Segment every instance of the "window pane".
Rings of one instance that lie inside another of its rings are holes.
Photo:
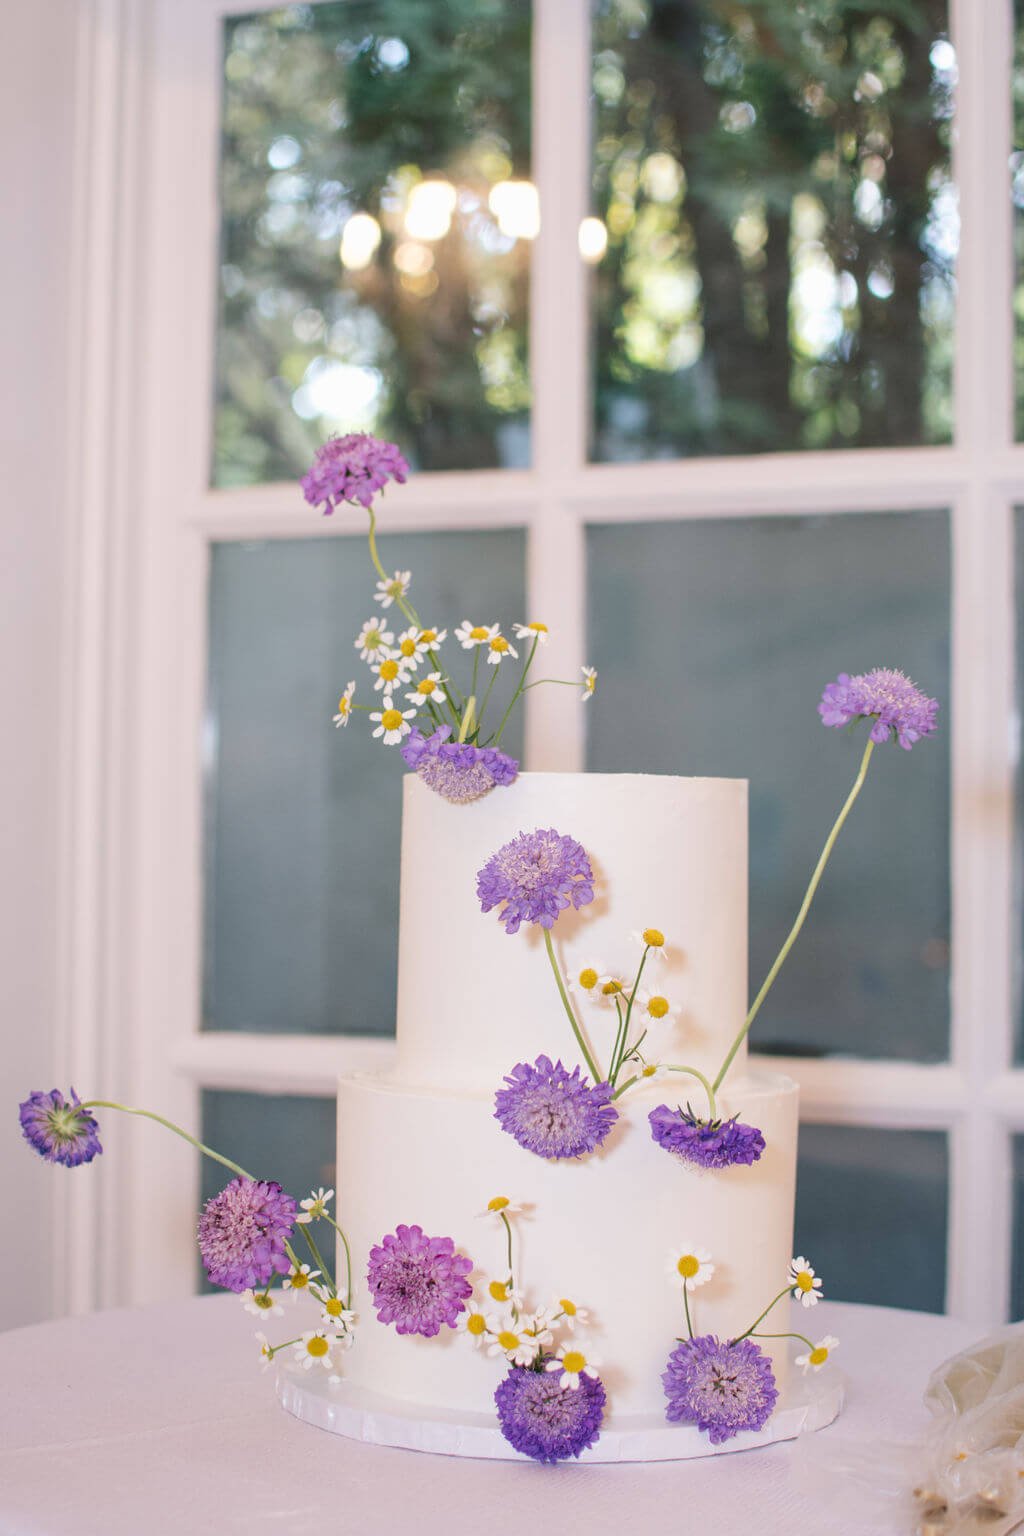
[[[333,1098],[270,1096],[221,1091],[204,1091],[201,1097],[202,1141],[243,1167],[255,1178],[274,1179],[298,1201],[316,1187],[334,1187],[336,1148],[335,1125],[336,1106]],[[201,1159],[201,1198],[204,1203],[224,1187],[233,1175],[206,1157]],[[220,1289],[210,1284],[200,1266],[201,1288],[207,1292]],[[295,1251],[304,1246],[299,1239]]]
[[[1014,508],[1014,540],[1016,603],[1016,686],[1019,718],[1024,692],[1024,506]],[[1019,930],[1024,910],[1024,768],[1018,751],[1017,757],[1015,794],[1014,907],[1015,918]],[[1024,1064],[1024,945],[1017,945],[1013,957],[1014,971],[1013,980],[1016,1003],[1016,1021],[1014,1055],[1016,1064]]]
[[[402,762],[396,749],[373,739],[365,714],[340,731],[331,724],[339,694],[350,678],[357,678],[356,704],[381,698],[351,642],[372,610],[373,573],[362,539],[338,538],[213,546],[210,583],[210,659],[206,778],[204,1027],[213,1029],[391,1034],[394,1028]],[[383,536],[378,542],[385,569],[413,568],[413,598],[426,623],[462,619],[465,593],[473,592],[474,611],[510,628],[524,613],[524,536],[518,531]],[[501,743],[519,757],[521,717]]]
[[[1016,276],[1014,301],[1016,410],[1016,439],[1024,440],[1024,0],[1014,0],[1015,40],[1012,81],[1014,122],[1014,150],[1010,158],[1011,181],[1014,213],[1014,241]]]
[[[824,1278],[823,1292],[826,1298],[935,1312],[944,1311],[946,1286],[948,1140],[942,1132],[811,1125],[801,1125],[794,1246]]]
[[[794,6],[783,0],[594,0],[593,108],[594,116],[593,210],[607,234],[595,223],[594,458],[612,460],[789,449],[943,442],[950,439],[953,301],[958,222],[948,143],[957,62],[947,38],[947,0],[876,0],[875,4]]]
[[[1010,1321],[1016,1321],[1024,1318],[1024,1136],[1015,1134],[1012,1138],[1013,1182],[1013,1219],[1011,1292],[1010,1301]]]
[[[220,177],[221,243],[214,484],[226,486],[286,478],[305,468],[314,448],[333,430],[367,429],[397,440],[418,468],[441,469],[524,464],[530,451],[527,331],[528,273],[535,201],[530,176],[530,6],[527,0],[348,0],[344,3],[297,5],[227,20],[224,27],[223,139]]]
[[[599,695],[588,717],[591,769],[745,777],[750,781],[750,980],[758,987],[788,932],[829,829],[855,777],[865,735],[825,730],[815,710],[824,685],[839,674],[888,664],[904,669],[941,702],[941,733],[908,754],[891,745],[875,752],[867,785],[837,846],[803,932],[752,1031],[754,1049],[787,1053],[943,1060],[949,1052],[949,529],[944,512],[710,521],[599,527],[589,530],[590,655],[600,674]]]

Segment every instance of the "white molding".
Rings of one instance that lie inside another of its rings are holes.
[[[173,1067],[201,1088],[333,1097],[341,1074],[385,1071],[393,1065],[396,1044],[389,1038],[215,1032],[210,1031],[186,1037],[171,1048],[170,1057]]]

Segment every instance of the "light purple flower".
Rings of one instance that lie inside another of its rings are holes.
[[[720,1444],[742,1431],[759,1431],[771,1416],[778,1394],[770,1360],[750,1338],[731,1343],[707,1335],[680,1342],[671,1353],[662,1379],[668,1404],[666,1416],[670,1422],[692,1423],[707,1433],[712,1444]]]
[[[35,1091],[18,1107],[22,1133],[32,1146],[47,1160],[71,1167],[89,1162],[103,1151],[98,1134],[98,1123],[88,1110],[84,1109],[76,1092],[72,1087],[67,1101],[58,1088],[48,1092]]]
[[[419,1225],[408,1226],[399,1224],[395,1233],[384,1236],[379,1244],[371,1249],[367,1277],[374,1306],[380,1322],[394,1325],[399,1334],[417,1334],[427,1338],[437,1336],[443,1324],[453,1328],[473,1289],[466,1279],[474,1267],[472,1260],[456,1252],[451,1237],[427,1237]]]
[[[266,1285],[275,1273],[286,1274],[291,1265],[284,1246],[293,1229],[297,1202],[275,1182],[238,1177],[208,1201],[199,1219],[197,1235],[201,1254],[208,1276],[213,1283],[236,1293]]]
[[[541,1055],[532,1066],[520,1062],[504,1080],[507,1086],[497,1091],[495,1098],[495,1115],[502,1127],[524,1149],[548,1159],[576,1158],[593,1151],[602,1143],[617,1120],[618,1113],[611,1103],[612,1087],[606,1082],[591,1086],[578,1065],[570,1074],[560,1061],[553,1065],[549,1058]]]
[[[766,1147],[762,1132],[755,1127],[741,1123],[735,1116],[727,1120],[702,1120],[687,1106],[686,1110],[661,1105],[651,1111],[648,1117],[653,1139],[661,1146],[683,1160],[704,1168],[716,1169],[738,1164],[748,1165],[758,1161]]]
[[[506,1440],[519,1452],[541,1462],[551,1463],[578,1455],[598,1440],[606,1401],[606,1390],[599,1378],[580,1375],[578,1389],[560,1385],[558,1376],[545,1370],[549,1355],[538,1360],[538,1369],[513,1367],[494,1393],[500,1427]]]
[[[450,742],[452,726],[443,726],[427,737],[415,726],[400,749],[403,759],[430,788],[452,803],[468,803],[478,799],[497,785],[506,787],[515,781],[520,767],[516,760],[493,747],[479,748],[468,743]]]
[[[396,445],[365,433],[355,433],[330,439],[317,450],[311,468],[301,481],[305,499],[314,507],[322,504],[324,515],[330,515],[338,504],[350,502],[369,508],[377,491],[383,489],[390,479],[403,484],[409,472],[409,464]]]
[[[918,740],[935,733],[938,702],[922,693],[902,672],[889,669],[877,669],[853,677],[844,673],[825,688],[817,710],[826,726],[840,728],[861,717],[871,718],[875,721],[869,735],[875,743],[884,743],[894,735],[902,748],[909,751]]]
[[[593,871],[587,854],[579,842],[552,829],[538,830],[518,836],[495,852],[477,875],[477,892],[484,914],[504,902],[499,918],[508,934],[515,934],[524,920],[550,930],[561,911],[570,905],[577,909],[594,900]]]

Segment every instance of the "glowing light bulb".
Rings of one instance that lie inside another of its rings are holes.
[[[457,191],[451,183],[442,179],[423,180],[413,186],[410,192],[404,219],[406,233],[414,240],[427,241],[438,241],[447,234],[451,225],[451,218],[457,203]]]
[[[489,194],[488,203],[502,233],[513,239],[534,239],[540,230],[540,212],[538,192],[533,183],[529,181],[506,180],[493,185]]]
[[[580,254],[583,260],[590,264],[598,264],[606,253],[608,242],[608,235],[606,227],[601,219],[596,217],[587,217],[582,220],[579,227],[578,240]]]
[[[376,219],[367,213],[356,213],[348,219],[343,230],[340,251],[340,259],[345,268],[351,270],[362,270],[370,265],[381,242],[381,228]]]

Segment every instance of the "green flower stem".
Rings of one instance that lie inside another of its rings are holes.
[[[616,1079],[620,1048],[625,1045],[625,1032],[628,1028],[628,1015],[624,1016],[619,994],[614,998],[618,1021],[617,1029],[614,1040],[608,1079],[609,1083],[614,1086]]]
[[[710,1119],[714,1120],[717,1114],[716,1105],[715,1088],[717,1084],[713,1086],[700,1071],[690,1066],[683,1065],[665,1064],[666,1070],[690,1075],[700,1082],[707,1093]]]
[[[193,1146],[206,1156],[228,1168],[239,1176],[250,1180],[254,1177],[237,1164],[202,1143],[174,1123],[151,1111],[130,1107],[114,1101],[93,1100],[85,1102],[82,1107],[86,1109],[96,1107],[113,1109],[128,1114],[147,1118],[163,1126]]]
[[[376,570],[382,581],[386,581],[390,579],[382,566],[377,549],[375,535],[376,519],[372,506],[367,509],[369,519],[368,540],[370,555]],[[400,596],[395,599],[396,604],[409,622],[419,627],[423,627],[414,607],[407,602],[405,598]]]
[[[688,1291],[684,1282],[683,1289],[684,1307],[689,1338],[691,1341],[694,1337],[688,1299]]]
[[[492,667],[492,673],[483,697],[477,716],[477,739],[482,728],[484,715],[500,669],[500,663]]]
[[[463,743],[468,735],[472,730],[474,725],[476,702],[475,693],[472,693],[467,702],[465,712],[460,723],[458,742]]]
[[[498,729],[492,740],[491,745],[497,747],[514,706],[523,693],[526,678],[530,670],[536,654],[539,642],[539,635],[534,639],[517,686],[503,716]]]
[[[793,1287],[788,1284],[769,1304],[746,1331],[732,1340],[731,1344],[735,1344],[754,1333],[760,1322],[765,1319],[776,1304],[787,1296]]]
[[[640,1080],[641,1073],[627,1079],[613,1095],[612,1102],[619,1098],[635,1083]]]
[[[800,932],[839,834],[862,788],[875,744],[869,737],[855,781],[825,843],[792,928],[755,998],[744,1023],[737,1035],[714,1081],[714,1089],[719,1089],[742,1042],[746,1037],[786,958]]]
[[[805,1343],[812,1350],[817,1347],[809,1338],[796,1332],[778,1333],[753,1333],[749,1336],[759,1338],[778,1339],[793,1338]]]
[[[613,1085],[616,1081],[627,1054],[628,1041],[632,1010],[648,955],[650,951],[650,946],[645,946],[634,983],[628,999],[625,1022],[625,1033],[622,1041],[621,1054],[617,1052],[613,1059],[610,1080]]]
[[[269,1356],[271,1359],[280,1351],[293,1346],[301,1341],[301,1336],[274,1346],[270,1346],[269,1351]]]
[[[346,1235],[338,1223],[328,1214],[326,1218],[341,1239],[346,1257],[346,1299],[345,1303],[346,1309],[350,1309],[352,1304],[352,1270],[350,1246]]]
[[[315,1265],[319,1268],[331,1291],[335,1289],[331,1268],[326,1264],[310,1231],[308,1224],[302,1222],[301,1227],[303,1236],[308,1246]]]
[[[545,678],[536,680],[529,684],[525,685],[523,692],[527,691],[538,686],[548,685],[578,687],[583,687],[582,681],[573,680],[549,679]]]
[[[562,1003],[570,1022],[574,1034],[595,1085],[603,1080],[584,1039],[566,991],[554,951],[550,930],[543,929],[545,945]]]

